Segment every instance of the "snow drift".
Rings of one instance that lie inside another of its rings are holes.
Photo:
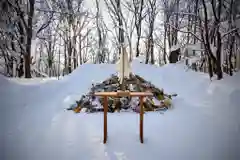
[[[240,73],[232,77],[227,77],[221,81],[209,81],[208,75],[191,71],[185,71],[183,64],[172,64],[166,65],[160,68],[155,66],[147,65],[134,61],[133,64],[133,72],[141,76],[158,87],[162,87],[169,93],[174,92],[178,93],[178,97],[174,101],[174,109],[163,115],[158,113],[149,113],[145,114],[144,129],[145,144],[139,144],[138,125],[138,115],[133,113],[109,114],[108,141],[106,145],[102,144],[103,133],[102,132],[103,116],[101,113],[93,114],[76,114],[63,110],[87,91],[93,82],[99,82],[107,78],[112,74],[116,72],[114,65],[103,64],[99,65],[87,64],[82,65],[71,74],[58,81],[50,81],[43,83],[26,85],[16,83],[0,76],[0,94],[1,110],[0,114],[1,120],[0,142],[1,146],[0,159],[12,160],[63,159],[79,159],[83,160],[98,159],[129,159],[127,160],[163,159],[240,159],[240,119],[238,115],[239,111],[240,89]]]

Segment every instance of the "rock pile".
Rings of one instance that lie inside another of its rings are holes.
[[[140,76],[131,74],[129,78],[125,80],[126,86],[126,90],[137,92],[144,92],[149,91],[153,93],[153,97],[148,97],[144,98],[144,111],[164,111],[172,107],[172,97],[177,96],[176,94],[170,95],[164,93],[163,89],[159,89],[149,82],[145,80]],[[103,98],[94,96],[94,92],[115,92],[120,90],[120,86],[119,79],[117,75],[111,75],[111,77],[101,83],[93,84],[88,94],[84,95],[74,104],[69,107],[68,110],[72,110],[77,113],[82,112],[103,112]],[[133,111],[138,112],[140,111],[139,102],[139,97],[108,97],[108,112],[123,111]]]

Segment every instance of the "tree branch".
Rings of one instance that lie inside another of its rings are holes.
[[[180,32],[193,35],[195,38],[202,42],[204,41],[195,34],[191,32],[187,31],[183,31],[177,28],[173,25],[169,24],[171,23],[165,23],[168,25],[172,27]]]
[[[38,35],[41,31],[49,26],[52,20],[53,16],[53,12],[51,12],[51,15],[47,22],[40,27],[37,32],[36,35]]]
[[[223,38],[228,35],[231,34],[238,32],[238,28],[235,28],[223,34],[222,37]]]

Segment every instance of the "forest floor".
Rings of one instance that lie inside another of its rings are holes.
[[[240,105],[240,72],[232,77],[226,77],[220,81],[210,81],[207,74],[186,70],[183,64],[171,64],[160,67],[142,64],[135,60],[132,65],[132,69],[133,73],[138,74],[158,87],[163,88],[166,93],[177,93],[178,95],[173,101],[173,108],[162,114],[158,112],[146,112],[144,122],[144,145],[139,142],[139,115],[133,112],[127,113],[112,113],[108,114],[108,139],[107,144],[103,144],[103,113],[82,113],[76,114],[65,109],[83,94],[87,92],[93,82],[99,82],[105,80],[112,74],[116,72],[115,66],[110,64],[103,64],[99,65],[87,64],[82,65],[71,74],[59,80],[38,79],[28,81],[24,80],[10,79],[0,76],[0,148],[0,159],[7,160],[56,160],[80,160],[147,160],[145,159],[157,160],[161,159],[168,160],[201,160],[203,159],[208,160],[213,159],[224,160],[229,159],[234,160],[240,159]]]

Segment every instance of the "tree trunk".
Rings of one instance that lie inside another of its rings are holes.
[[[150,54],[149,49],[150,51],[149,42],[150,44],[149,39],[145,42],[146,50],[146,57],[145,64],[148,64],[150,55],[148,54]]]
[[[133,2],[135,9],[135,25],[137,33],[137,37],[136,48],[136,56],[137,58],[140,54],[139,45],[141,34],[142,21],[143,17],[142,19],[142,14],[144,2],[144,0],[141,0],[140,5],[140,6],[133,0]]]
[[[65,75],[67,68],[67,45],[69,44],[64,43],[64,68],[63,75]]]
[[[18,67],[17,72],[18,70],[18,77],[22,77],[24,74],[24,57],[25,51],[23,47],[20,47],[20,51],[19,62],[17,69]],[[20,36],[20,46],[23,46],[24,42],[24,30],[22,25],[23,24],[19,22],[18,24],[19,28]]]
[[[32,21],[34,13],[34,8],[35,0],[30,0],[29,3],[30,8],[28,9],[30,9],[28,15],[28,23],[26,31],[27,31],[27,37],[26,54],[24,55],[25,63],[25,78],[31,78],[31,50],[32,33]]]
[[[230,4],[229,13],[229,18],[228,16],[229,20],[228,21],[229,25],[229,29],[234,29],[232,28],[236,27],[236,14],[237,8],[235,3],[237,2],[233,0],[231,0]],[[235,39],[236,34],[235,36],[235,34],[231,34],[230,36],[229,34],[230,39],[229,48],[229,53],[230,51],[228,59],[229,63],[229,67],[227,65],[227,68],[229,68],[229,74],[232,76],[233,74],[233,70],[234,68],[232,62],[233,53],[234,47],[234,43],[236,46]],[[235,58],[235,63],[237,62],[237,58]],[[236,69],[236,64],[235,67]]]
[[[187,44],[189,44],[190,38],[190,34],[189,34],[191,30],[190,27],[191,27],[190,22],[191,24],[190,20],[191,22],[191,17],[192,16],[188,15],[188,23],[187,32],[188,30],[187,37]],[[190,4],[188,4],[188,13],[191,13]]]
[[[72,63],[72,45],[70,37],[69,36],[68,49],[68,73],[71,73],[72,71],[72,65],[71,67]]]
[[[140,53],[139,46],[140,36],[137,37],[136,48],[136,57],[139,57]]]
[[[193,31],[196,36],[197,21],[198,19],[197,20],[198,12],[198,0],[196,0],[194,11],[195,16],[194,19],[194,31]],[[194,38],[194,43],[195,45],[197,40],[195,36]],[[193,52],[193,55],[195,55],[195,49]],[[189,13],[190,13],[190,12],[189,11]]]
[[[151,55],[151,64],[154,64],[155,63],[154,56],[154,46],[153,37],[151,34],[150,45],[150,49],[151,53],[150,51]]]
[[[129,60],[131,63],[132,59],[132,44],[133,43],[129,42]],[[131,42],[131,39],[130,40]]]
[[[214,56],[212,50],[211,51],[210,41],[209,41],[211,37],[209,36],[208,21],[208,15],[207,11],[206,2],[203,0],[202,0],[204,12],[204,23],[205,35],[202,34],[204,33],[201,33],[205,40],[204,45],[208,55],[211,59],[212,60],[213,68],[217,73],[218,79],[222,77],[221,62],[221,36],[219,32],[219,27],[216,28],[217,34],[218,45],[217,48],[217,58]],[[218,21],[217,18],[216,21]],[[211,64],[210,61],[209,63]]]
[[[164,25],[164,47],[163,60],[165,64],[167,63],[166,56],[167,56],[166,49],[166,39],[167,31],[167,27],[165,23]]]
[[[217,62],[216,60],[217,64],[216,62],[216,68],[218,80],[222,79],[223,75],[222,76],[221,61],[221,48],[222,50],[221,36],[220,32],[217,32],[217,47],[216,56]]]
[[[119,13],[118,13],[119,27],[119,41],[120,45],[123,45],[124,43],[124,36],[123,23],[122,19],[120,15],[120,13]],[[121,5],[119,4],[121,4],[120,1],[121,0],[117,0],[117,7],[119,11],[120,12],[121,12]]]
[[[230,44],[230,49],[229,53],[230,51],[228,59],[229,65],[229,75],[232,76],[233,74],[233,66],[232,62],[233,48],[235,40],[235,36],[233,35],[231,35],[231,38],[229,46]],[[227,67],[228,69],[228,66]]]
[[[179,9],[179,1],[181,0],[177,0],[176,4],[177,3],[176,5],[177,9],[176,8],[177,12],[175,22],[175,26],[176,30],[175,28],[174,33],[173,41],[174,45],[177,45],[178,41],[178,32],[177,27],[178,29],[178,25],[179,21],[178,23],[179,17],[179,13],[178,15]]]
[[[79,60],[81,66],[83,62],[82,57],[82,47],[81,34],[79,36]]]
[[[58,81],[59,80],[60,74],[60,68],[61,64],[60,66],[61,62],[60,57],[61,54],[60,49],[59,47],[58,60],[58,75],[57,73],[58,77]],[[61,43],[61,37],[60,39],[60,45]]]
[[[29,54],[25,54],[24,56],[24,60],[25,64],[24,62],[25,66],[24,64],[25,70],[25,78],[31,78],[30,64],[30,55]]]
[[[214,77],[213,76],[213,72],[212,61],[210,56],[208,56],[208,70],[210,78]]]
[[[74,35],[73,40],[74,46],[73,50],[74,48],[73,55],[73,65],[75,66],[73,66],[75,70],[77,67],[77,60],[76,47],[76,35]]]
[[[52,62],[53,64],[52,59],[52,51],[53,53],[52,48],[52,43],[51,34],[48,38],[49,42],[48,43],[48,51],[47,49],[48,53],[48,76],[50,77],[53,75],[51,74],[52,68]]]
[[[171,38],[171,28],[169,24],[168,26],[168,30],[167,28],[168,37],[167,35],[168,39],[168,43],[170,49],[172,47]],[[169,23],[169,21],[166,22]]]

